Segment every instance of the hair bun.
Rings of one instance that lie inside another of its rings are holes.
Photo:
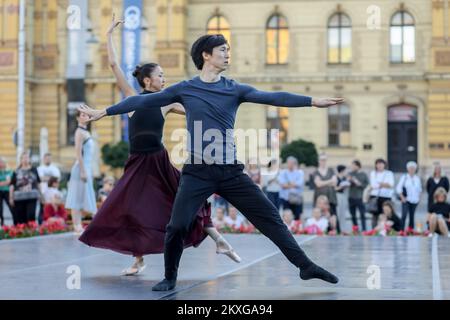
[[[138,76],[141,72],[142,71],[142,67],[138,65],[135,67],[135,69],[132,74],[134,78],[135,77],[139,77]]]

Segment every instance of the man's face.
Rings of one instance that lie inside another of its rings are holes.
[[[220,70],[220,71],[224,71],[228,68],[230,57],[230,50],[228,44],[223,44],[223,45],[216,47],[213,48],[212,54],[204,53],[204,59],[205,63],[207,63]]]
[[[51,155],[46,155],[44,158],[44,164],[46,165],[50,165],[52,161],[52,159]]]
[[[289,170],[293,170],[296,169],[297,164],[296,163],[294,160],[288,160],[287,162],[287,166]]]

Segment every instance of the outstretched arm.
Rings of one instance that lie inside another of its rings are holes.
[[[78,111],[85,113],[90,117],[90,121],[96,121],[106,116],[128,113],[137,109],[152,108],[159,108],[179,101],[178,93],[181,83],[172,86],[160,92],[146,95],[141,95],[131,96],[108,108],[100,110],[93,109],[86,105],[82,105],[78,107]]]
[[[127,81],[118,61],[114,45],[112,36],[114,29],[124,22],[123,20],[115,21],[115,15],[113,14],[112,18],[112,22],[107,32],[107,49],[109,64],[113,72],[117,82],[119,88],[125,97],[136,95],[137,93],[131,85]]]
[[[300,95],[287,92],[271,92],[261,91],[251,86],[247,85],[239,84],[239,88],[240,102],[249,102],[272,105],[276,106],[293,107],[315,106],[318,107],[327,107],[341,103],[345,100],[341,98],[315,98],[307,96]]]

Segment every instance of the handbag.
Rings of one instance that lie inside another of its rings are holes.
[[[405,182],[407,177],[408,176],[404,175],[402,186],[402,196],[403,194],[404,198],[407,198],[407,191],[405,186]],[[400,195],[397,194],[397,199],[401,201],[401,199]]]
[[[13,198],[14,196],[14,201],[30,200],[34,199],[38,199],[40,198],[40,194],[38,190],[32,190],[30,191],[14,191]]]
[[[288,202],[293,205],[301,205],[303,202],[303,198],[301,194],[296,192],[289,192],[288,197]]]

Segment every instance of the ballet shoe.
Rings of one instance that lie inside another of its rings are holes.
[[[216,252],[218,254],[223,254],[227,256],[234,261],[238,263],[242,262],[241,261],[241,259],[239,255],[235,252],[233,248],[232,248],[228,250],[221,249],[217,249]]]
[[[122,273],[123,276],[131,276],[136,275],[142,272],[146,267],[146,266],[143,260],[139,262],[136,262],[130,267],[123,270]]]

